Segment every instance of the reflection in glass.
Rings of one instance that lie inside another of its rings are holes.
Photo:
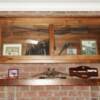
[[[77,49],[75,48],[67,48],[67,55],[76,55],[77,53]]]
[[[31,44],[27,44],[25,55],[48,55],[49,53],[49,42],[47,41],[32,41],[32,43]]]
[[[82,54],[89,55],[93,55],[97,54],[97,48],[96,41],[94,40],[82,40]]]
[[[22,24],[21,22],[17,25],[18,24],[12,25],[4,26],[5,29],[1,32],[3,32],[3,44],[21,44],[22,47],[21,52],[21,56],[24,55],[49,55],[49,38],[48,25],[32,25],[28,23],[26,23]],[[15,52],[14,54],[10,53],[12,54],[9,53],[9,55],[15,55]]]

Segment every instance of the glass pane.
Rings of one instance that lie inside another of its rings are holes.
[[[92,27],[88,29],[89,26],[86,26],[82,25],[84,26],[78,25],[80,26],[70,25],[72,26],[68,25],[70,26],[66,25],[59,25],[57,26],[56,24],[55,29],[55,43],[56,47],[55,51],[55,55],[84,55],[82,54],[87,55],[93,55],[97,54],[97,50],[98,50],[98,54],[99,52],[99,45],[98,48],[97,48],[97,44],[98,46],[100,42],[99,41],[99,37],[100,35],[97,33],[89,33],[90,31],[88,30],[92,30]],[[89,39],[91,40],[88,40]]]
[[[67,50],[67,54],[70,55],[77,55],[77,49],[75,48],[68,48]]]
[[[21,23],[18,25],[11,25],[5,26],[5,29],[3,29],[3,47],[2,54],[5,55],[11,56],[28,55],[49,55],[49,41],[48,26],[44,25],[29,25],[26,23],[25,23],[21,25]]]
[[[65,40],[61,41],[57,39],[56,42],[56,47],[55,54],[58,55],[77,55],[78,53],[78,44],[80,44],[76,41],[71,41]],[[57,40],[58,40],[58,41],[57,42]]]

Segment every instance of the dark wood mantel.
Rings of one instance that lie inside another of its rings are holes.
[[[95,86],[100,85],[100,79],[0,79],[0,86],[29,86],[27,85],[32,86],[41,86],[52,85],[56,86],[54,85],[65,86],[81,86],[79,85],[84,86]]]

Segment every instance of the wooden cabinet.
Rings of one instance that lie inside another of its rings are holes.
[[[70,16],[62,17],[34,17],[15,17],[11,16],[13,17],[1,17],[0,20],[0,63],[6,64],[7,63],[12,63],[10,64],[17,63],[93,63],[100,62],[100,18],[98,17],[79,17],[81,16],[74,17]],[[100,79],[96,78],[98,79],[0,79],[0,86],[15,86],[34,85],[32,86],[41,85],[100,85]],[[82,43],[82,41],[93,43],[89,45],[89,49],[86,44],[85,49]],[[82,54],[82,48],[84,49],[83,50],[87,50],[84,54],[83,52]],[[92,53],[87,53],[87,51],[89,51]],[[92,50],[91,48],[92,45]]]
[[[0,52],[1,54],[0,59],[0,63],[89,63],[100,62],[100,46],[99,48],[100,42],[100,18],[98,17],[67,17],[69,16],[63,17],[15,17],[11,16],[13,17],[4,17],[0,18]],[[82,41],[96,41],[96,43],[92,45],[93,45],[91,50],[91,45],[90,46],[90,47],[83,48],[83,50],[87,50],[87,51],[91,52],[90,54],[82,54],[82,44],[83,46]],[[92,52],[93,52],[96,51],[93,55]]]

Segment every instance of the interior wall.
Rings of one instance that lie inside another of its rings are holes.
[[[100,86],[68,86],[4,86],[6,87],[1,86],[0,89],[0,100],[100,100]],[[17,68],[19,69],[19,78],[32,78],[32,76],[38,73],[39,73],[43,72],[47,70],[47,68],[54,68],[58,71],[65,72],[63,73],[68,73],[69,66],[70,67],[76,67],[82,65],[86,65],[91,67],[95,67],[99,69],[97,70],[100,70],[100,63],[94,63],[92,64],[0,64],[0,78],[3,77],[7,77],[8,73],[8,69]],[[99,74],[100,76],[100,71]]]

